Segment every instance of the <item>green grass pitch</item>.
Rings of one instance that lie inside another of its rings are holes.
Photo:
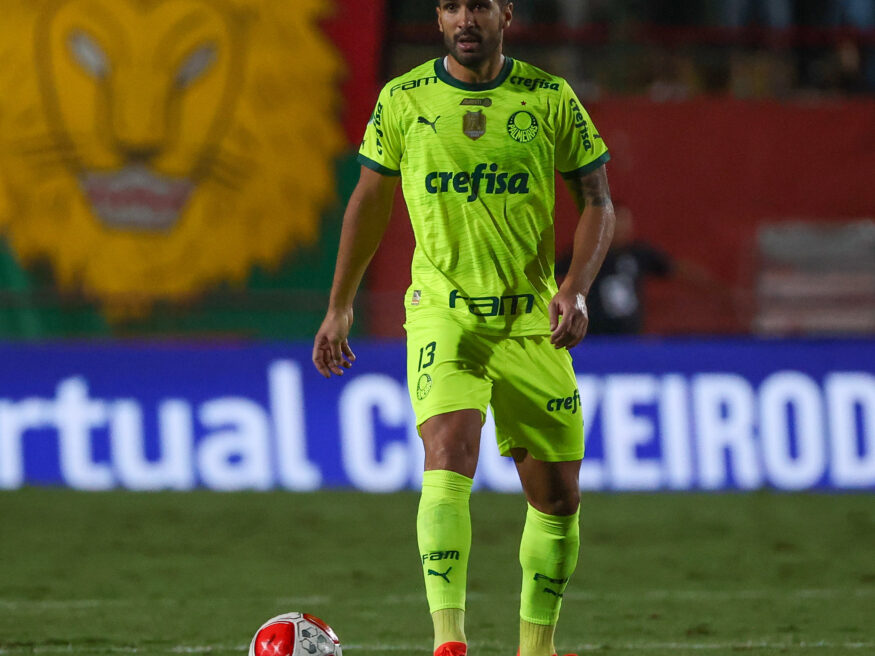
[[[324,617],[338,632],[348,654],[430,655],[431,635],[414,533],[417,494],[372,495],[335,491],[314,494],[268,493],[81,493],[55,489],[29,489],[0,493],[0,651],[2,655],[244,654],[252,634],[266,618],[297,609]],[[560,652],[664,656],[682,654],[875,654],[875,501],[871,495],[763,494],[583,495],[582,546],[578,568],[567,593],[557,635]],[[475,493],[471,503],[474,526],[467,621],[471,656],[513,656],[516,652],[519,569],[516,550],[525,508],[520,496]]]

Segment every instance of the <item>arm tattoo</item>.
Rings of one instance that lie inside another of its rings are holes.
[[[603,166],[592,172],[575,179],[573,186],[575,194],[581,207],[587,206],[604,207],[611,204],[611,198],[610,191],[604,166]]]

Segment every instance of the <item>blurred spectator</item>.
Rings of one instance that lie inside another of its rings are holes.
[[[840,40],[836,49],[838,64],[840,88],[844,91],[854,93],[875,91],[875,46],[870,42],[867,46],[861,39],[846,37]],[[875,0],[837,0],[831,3],[831,11],[827,19],[829,25],[838,27],[845,26],[861,30],[875,30]]]
[[[592,0],[528,0],[514,4],[514,15],[516,19],[526,23],[542,23],[553,24],[560,23],[572,27],[580,27],[589,21]]]
[[[652,0],[647,4],[645,13],[643,17],[659,25],[684,26],[698,24],[701,20],[702,14],[707,8],[701,1],[697,2],[690,0]]]
[[[676,52],[664,51],[657,51],[649,58],[648,63],[652,80],[649,85],[648,92],[650,99],[656,102],[675,102],[689,100],[694,94],[695,89],[699,86],[695,63],[690,56]]]
[[[836,30],[845,29],[837,33],[837,39],[829,43],[811,43],[803,38],[797,43],[796,50],[799,73],[799,83],[802,88],[821,90],[837,90],[854,93],[875,91],[875,50],[870,39],[868,43],[859,32],[875,30],[875,0],[796,0],[796,21],[804,36],[807,30]]]
[[[758,25],[779,30],[787,30],[793,25],[793,10],[790,0],[724,0],[724,25],[735,28],[740,28],[752,25]]]
[[[586,300],[589,316],[588,334],[632,335],[641,333],[644,327],[645,302],[643,296],[644,281],[648,277],[666,278],[671,277],[694,284],[708,291],[729,297],[731,292],[724,284],[718,281],[705,269],[689,261],[676,259],[661,249],[644,241],[635,238],[633,216],[629,208],[620,204],[615,204],[616,221],[614,237],[604,262],[591,288]],[[557,278],[561,281],[570,267],[570,254],[566,254],[558,259],[555,267]]]
[[[519,25],[539,28],[543,27],[544,39],[555,39],[554,29],[557,25],[567,29],[578,30],[596,22],[610,23],[609,10],[616,8],[611,5],[612,0],[523,0],[514,3],[514,21]],[[548,53],[542,55],[539,65],[564,76],[584,102],[590,102],[598,98],[601,94],[600,86],[594,77],[593,67],[587,65],[587,59],[583,57],[584,43],[565,39],[561,39],[549,49]],[[613,5],[619,4],[613,0]]]
[[[872,0],[832,0],[831,2],[825,3],[828,7],[828,11],[832,20],[832,24],[845,24],[853,26],[860,29],[872,29],[875,24],[875,2]]]
[[[644,320],[644,305],[642,297],[643,280],[647,276],[665,277],[673,273],[675,265],[671,257],[663,251],[635,238],[631,210],[621,205],[617,205],[615,231],[611,247],[587,297],[589,320],[588,334],[637,334],[642,331]],[[557,262],[556,271],[560,279],[566,274],[570,265],[570,255],[565,255]]]
[[[591,4],[590,0],[559,0],[562,19],[565,24],[573,27],[577,27],[585,24],[589,20],[590,16]]]
[[[514,52],[565,77],[583,98],[591,102],[608,93],[648,93],[655,101],[682,100],[700,93],[727,93],[742,98],[788,98],[799,92],[875,93],[875,0],[516,0],[515,17],[526,38],[514,44]],[[401,0],[392,0],[390,16],[399,23],[432,21],[431,6]],[[556,26],[577,31],[577,37],[555,42]]]

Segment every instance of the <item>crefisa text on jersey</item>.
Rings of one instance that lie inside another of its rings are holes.
[[[570,99],[570,106],[573,113],[575,127],[578,131],[585,149],[588,151],[593,149],[593,139],[590,134],[589,122],[587,121],[582,109],[575,99]],[[597,134],[595,138],[600,138]]]
[[[509,80],[511,84],[525,87],[530,90],[541,89],[547,89],[553,91],[559,91],[560,89],[559,83],[552,80],[541,78],[534,79],[517,76],[512,76]]]
[[[384,137],[384,133],[382,129],[382,120],[383,104],[378,102],[373,114],[371,121],[375,129],[376,135],[376,146],[379,155],[383,155],[382,137]]]
[[[475,167],[473,173],[464,172],[440,171],[428,173],[425,178],[425,187],[428,194],[446,193],[451,191],[456,193],[469,194],[466,201],[471,202],[476,201],[481,190],[487,194],[530,194],[529,185],[530,174],[526,172],[511,173],[507,172],[499,172],[498,164],[479,163]],[[485,191],[482,184],[485,180]]]

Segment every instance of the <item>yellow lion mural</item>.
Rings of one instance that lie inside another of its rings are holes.
[[[254,264],[273,265],[296,247],[314,241],[322,210],[334,199],[333,160],[345,144],[337,120],[341,59],[315,24],[330,3],[317,0],[4,0],[0,25],[0,231],[23,262],[48,257],[61,289],[80,291],[97,298],[110,316],[129,316],[147,309],[155,299],[180,300],[220,280],[242,280]]]

